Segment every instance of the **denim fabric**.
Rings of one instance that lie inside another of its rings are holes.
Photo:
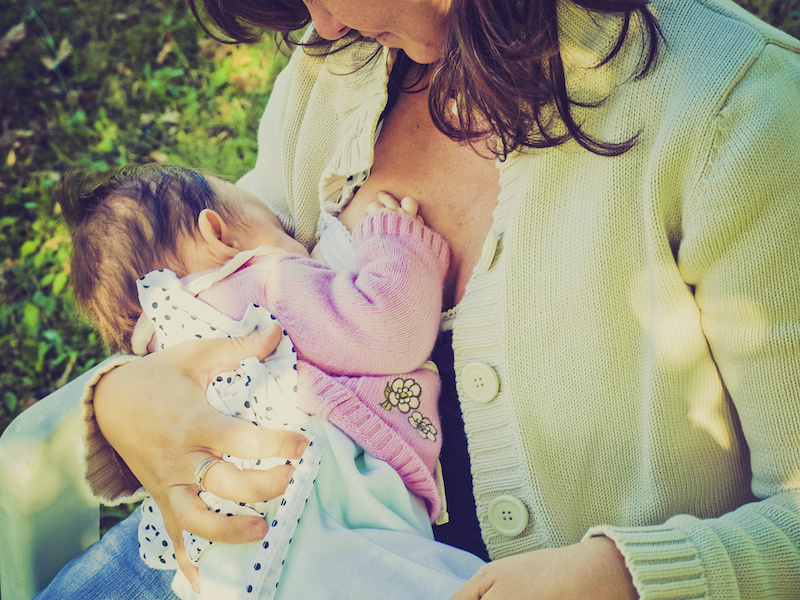
[[[141,560],[138,553],[137,532],[141,514],[137,509],[131,516],[108,531],[100,541],[65,566],[47,588],[37,595],[34,600],[178,600],[170,588],[175,571],[162,571],[151,569]]]

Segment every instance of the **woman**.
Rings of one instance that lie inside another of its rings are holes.
[[[467,598],[579,598],[792,597],[800,586],[800,280],[800,130],[800,44],[724,1],[658,0],[654,2],[433,0],[314,0],[274,3],[228,1],[208,14],[227,33],[243,40],[263,26],[295,30],[312,18],[315,29],[281,75],[261,123],[259,163],[240,183],[267,202],[299,241],[312,244],[321,208],[330,211],[348,228],[379,190],[419,199],[422,217],[452,246],[445,309],[456,308],[451,333],[442,334],[438,348],[440,369],[450,362],[452,395],[442,400],[444,489],[451,521],[437,537],[493,559],[455,597]],[[244,340],[238,349],[186,345],[155,363],[142,358],[103,376],[92,404],[100,430],[88,432],[92,447],[109,458],[89,465],[113,466],[114,448],[123,460],[110,487],[91,477],[96,493],[119,498],[145,485],[171,521],[213,540],[248,541],[264,534],[257,524],[241,521],[230,527],[204,512],[194,497],[193,472],[203,460],[225,452],[255,457],[293,440],[263,440],[204,409],[204,382],[227,361],[270,349],[265,341]],[[219,495],[239,499],[276,493],[282,484],[214,468],[204,485]],[[139,416],[170,400],[185,434],[175,440]],[[360,33],[378,44],[350,41]]]

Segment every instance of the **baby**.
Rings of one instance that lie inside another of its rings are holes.
[[[414,200],[399,202],[382,193],[353,233],[357,272],[334,271],[309,257],[307,250],[284,231],[279,220],[261,200],[232,184],[179,166],[147,165],[126,167],[92,182],[66,184],[60,201],[73,237],[72,274],[77,305],[90,317],[111,350],[144,354],[196,337],[242,336],[277,320],[288,333],[268,360],[249,359],[238,370],[219,375],[206,392],[210,403],[220,411],[266,427],[294,429],[312,440],[283,497],[265,502],[241,504],[219,498],[204,489],[201,479],[218,461],[209,461],[199,469],[200,496],[212,510],[226,514],[259,514],[271,522],[266,538],[257,547],[216,545],[184,531],[187,555],[201,567],[202,598],[331,595],[334,585],[357,585],[361,595],[365,586],[351,573],[366,574],[351,557],[338,563],[331,556],[341,552],[341,539],[326,553],[323,533],[360,533],[350,548],[403,557],[381,567],[384,584],[370,579],[380,597],[409,597],[410,589],[396,586],[407,570],[402,561],[411,561],[416,587],[422,582],[425,597],[448,597],[482,564],[477,558],[431,541],[430,522],[444,512],[435,473],[441,443],[437,405],[439,382],[435,366],[425,361],[437,336],[443,280],[450,255],[442,238],[421,223]],[[156,503],[148,499],[142,506],[139,554],[154,568],[178,568]],[[287,462],[281,459],[244,460],[223,455],[220,459],[239,468],[266,469]],[[181,597],[192,597],[192,590],[179,575],[172,586]],[[422,534],[410,547],[407,534]],[[365,531],[382,531],[379,541]],[[319,561],[332,570],[326,577]]]

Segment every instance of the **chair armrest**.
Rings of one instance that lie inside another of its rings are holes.
[[[93,374],[91,370],[38,402],[14,419],[0,439],[0,529],[3,533],[0,545],[0,582],[3,600],[28,600],[47,586],[64,565],[99,539],[99,504],[92,496],[84,480],[84,445],[79,401],[86,383]]]

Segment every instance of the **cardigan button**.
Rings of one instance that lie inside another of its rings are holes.
[[[527,508],[520,500],[511,496],[504,495],[496,498],[490,503],[488,510],[488,518],[491,525],[499,534],[509,537],[514,537],[520,534],[526,527],[529,520],[529,516]]]
[[[465,394],[472,400],[481,403],[487,403],[493,400],[497,395],[499,391],[499,380],[494,370],[489,366],[483,363],[469,363],[461,370],[461,381]]]

